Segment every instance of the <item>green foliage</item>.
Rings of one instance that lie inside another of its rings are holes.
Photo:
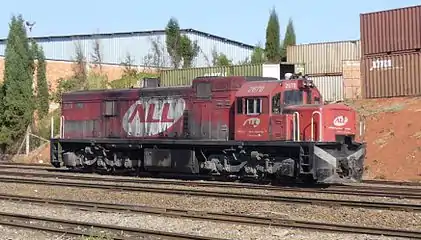
[[[225,54],[216,52],[216,50],[213,50],[212,55],[212,60],[213,66],[220,67],[229,66],[233,65],[233,64],[232,60],[228,59],[228,58]]]
[[[173,68],[178,68],[181,66],[184,68],[190,68],[194,60],[198,55],[200,49],[196,41],[192,41],[185,35],[181,35],[180,31],[180,27],[177,20],[172,17],[169,21],[166,27],[166,43],[167,51],[170,57]]]
[[[57,109],[45,115],[42,115],[39,121],[38,126],[35,133],[36,135],[46,139],[49,139],[51,135],[51,118],[53,118],[54,124],[54,135],[58,135],[58,134],[60,130],[60,122],[61,112],[60,108]],[[35,138],[30,141],[36,146],[40,146],[43,142],[38,139]]]
[[[137,87],[138,85],[138,81],[143,79],[144,78],[155,78],[159,76],[158,74],[146,73],[142,73],[140,72],[135,75],[129,75],[124,76],[121,78],[110,82],[110,85],[112,89],[121,89],[126,88]]]
[[[115,80],[110,83],[110,87],[113,89],[118,89],[129,88],[134,87],[138,85],[138,81],[144,78],[151,78],[158,77],[158,75],[157,74],[145,73],[139,72],[134,66],[133,68],[134,63],[134,59],[132,58],[130,54],[127,54],[125,60],[121,63],[124,67],[124,70],[122,78]]]
[[[37,49],[37,76],[36,74],[37,80],[37,96],[38,110],[38,114],[41,116],[48,114],[49,108],[49,91],[46,74],[46,62],[44,52],[42,48],[43,47],[41,47]]]
[[[178,68],[180,65],[182,58],[181,60],[182,57],[180,53],[180,37],[181,39],[180,28],[177,19],[176,19],[172,17],[169,21],[166,27],[166,41],[167,51],[171,59],[172,64],[174,68]]]
[[[87,79],[87,88],[88,90],[99,89],[107,89],[109,85],[108,81],[108,77],[106,74],[98,73],[93,71],[89,73]]]
[[[292,46],[296,44],[296,37],[292,19],[289,19],[284,38],[282,45],[281,52],[281,60],[283,61],[287,61],[286,55],[287,51],[286,50],[288,46]]]
[[[32,86],[33,82],[33,74],[34,68],[33,57],[26,31],[23,18],[19,15],[18,17],[13,16],[9,25],[9,32],[6,45],[5,54],[5,60],[4,83],[2,87],[1,94],[2,99],[0,108],[2,113],[0,117],[0,143],[3,149],[8,147],[24,134],[28,126],[32,123],[35,104]]]
[[[87,64],[80,42],[75,45],[75,62],[72,69],[73,71],[73,76],[67,79],[62,78],[58,79],[58,83],[56,92],[51,96],[52,100],[57,103],[61,103],[62,94],[68,92],[72,91],[85,90],[89,89],[89,86],[92,85],[96,86],[102,84],[96,84],[101,81],[99,81],[96,75],[92,76],[91,74],[91,79],[95,79],[90,81],[89,82],[88,75],[89,75],[86,68]]]
[[[88,75],[86,67],[87,67],[87,63],[80,43],[77,43],[75,47],[75,63],[73,66],[73,73],[74,73],[73,77],[77,79],[82,83],[83,89],[87,89],[88,87],[87,79]]]
[[[280,44],[280,29],[278,17],[276,12],[275,9],[272,9],[267,26],[266,31],[266,45],[265,43],[266,56],[269,63],[279,63],[281,59],[280,58],[280,50],[281,52]]]
[[[260,43],[255,47],[255,48],[251,56],[251,63],[254,64],[262,64],[266,62],[266,58],[265,51],[262,47]]]
[[[186,35],[182,35],[180,41],[180,53],[183,59],[183,68],[190,68],[192,65],[194,58],[196,58],[199,52],[199,47],[197,43],[197,41],[192,42]]]

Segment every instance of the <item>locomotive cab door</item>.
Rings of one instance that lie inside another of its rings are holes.
[[[260,141],[264,141],[269,139],[269,132],[268,125],[269,127],[268,101],[267,97],[257,97],[251,97],[237,98],[236,103],[236,139],[239,140]]]
[[[103,126],[104,128],[102,132],[104,133],[104,137],[108,137],[110,138],[114,137],[118,137],[119,133],[115,125],[118,120],[117,107],[117,101],[113,100],[107,100],[102,103],[103,120]]]

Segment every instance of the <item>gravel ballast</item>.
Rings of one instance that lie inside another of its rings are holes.
[[[172,189],[190,189],[202,191],[215,191],[227,193],[241,193],[263,195],[288,196],[295,197],[304,197],[328,199],[347,200],[381,202],[406,203],[411,204],[419,204],[421,200],[417,199],[396,198],[386,197],[376,197],[356,195],[336,194],[325,193],[305,192],[284,191],[280,190],[251,189],[245,187],[243,188],[230,188],[228,183],[226,187],[209,187],[195,186],[193,181],[188,182],[190,186],[165,184],[149,184],[130,182],[111,182],[110,180],[104,181],[99,181],[97,177],[92,180],[78,180],[61,178],[55,181],[66,182],[90,183],[95,184],[114,184],[118,186],[129,186],[161,188]],[[53,177],[49,178],[35,177],[28,177],[31,179],[54,181]],[[1,177],[14,179],[18,178],[20,179],[23,177],[13,176],[3,176]]]
[[[273,202],[230,199],[189,196],[173,195],[150,193],[92,189],[24,184],[6,183],[2,183],[0,193],[5,194],[14,194],[28,196],[45,197],[76,200],[83,201],[98,201],[122,204],[145,205],[154,207],[171,208],[217,212],[224,212],[278,217],[292,219],[296,219],[360,225],[421,230],[421,213],[398,211],[367,209],[360,208],[336,207],[296,204],[288,204]]]
[[[393,239],[397,238],[392,238],[362,235],[345,234],[310,231],[305,231],[297,229],[290,229],[271,227],[259,227],[226,223],[221,223],[187,219],[183,218],[177,219],[172,218],[138,214],[107,213],[91,212],[82,211],[63,207],[60,208],[49,206],[50,207],[19,203],[14,203],[6,201],[0,201],[0,211],[11,213],[19,212],[21,214],[29,214],[35,216],[49,217],[89,222],[103,224],[109,224],[128,227],[132,227],[163,231],[178,232],[202,236],[217,237],[225,239],[260,240],[285,239],[309,239],[307,240],[319,239]],[[40,238],[35,238],[31,235],[30,239],[57,239],[57,236],[40,236]]]

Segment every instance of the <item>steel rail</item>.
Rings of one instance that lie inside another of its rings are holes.
[[[69,200],[21,196],[15,195],[0,194],[0,200],[34,203],[35,204],[45,204],[63,206],[81,209],[90,211],[121,212],[129,212],[141,214],[157,215],[166,217],[185,218],[200,220],[221,222],[237,224],[278,227],[288,227],[336,232],[351,233],[367,234],[388,236],[397,237],[406,237],[410,238],[421,239],[421,231],[372,227],[343,224],[336,224],[320,222],[286,219],[247,215],[201,211],[189,210],[170,208],[163,208],[135,205],[131,205],[115,204],[99,202],[89,202]]]
[[[112,237],[112,239],[124,240],[129,239],[139,239],[139,237],[165,237],[165,239],[190,240],[222,240],[221,238],[217,238],[192,235],[180,233],[168,232],[145,229],[126,227],[114,225],[98,224],[94,223],[77,221],[35,216],[23,214],[0,212],[0,225],[43,231],[55,233],[67,234],[75,236],[90,236],[101,237],[97,234],[87,234],[87,230],[93,229],[107,231]],[[51,224],[57,224],[61,227],[51,227],[39,224],[34,224],[35,221],[45,222]],[[84,230],[79,230],[81,228]]]
[[[0,162],[0,168],[21,168],[39,170],[65,170],[67,169],[53,167],[49,164],[29,163],[24,163],[4,162]],[[372,184],[379,185],[377,184],[386,185],[391,185],[410,186],[420,186],[421,188],[421,182],[400,181],[392,180],[380,180],[368,179],[366,180],[362,180],[362,183]]]
[[[332,186],[325,188],[309,188],[295,187],[251,184],[239,183],[204,182],[192,181],[166,180],[151,180],[131,178],[121,178],[105,177],[85,176],[65,174],[22,172],[0,171],[0,175],[33,177],[63,179],[95,181],[111,181],[117,183],[135,183],[146,184],[169,185],[177,185],[193,187],[220,187],[256,189],[267,190],[272,190],[289,192],[312,193],[337,194],[373,197],[380,197],[416,199],[421,199],[421,188],[394,188],[388,187],[348,185],[344,186]]]
[[[57,171],[62,172],[69,171],[68,169],[64,168],[55,168],[48,164],[26,163],[1,162],[0,165],[0,169],[3,168],[8,168],[29,169],[36,170]],[[421,182],[398,181],[392,180],[380,180],[368,179],[366,180],[362,180],[362,184],[363,183],[374,185],[381,185],[402,186],[406,186],[421,187]]]
[[[165,194],[186,195],[205,197],[226,198],[246,200],[271,201],[278,202],[301,204],[313,204],[325,206],[335,206],[356,207],[382,209],[398,210],[413,211],[421,211],[421,205],[417,204],[396,203],[388,202],[378,202],[362,201],[337,199],[317,198],[287,196],[271,195],[267,195],[244,193],[238,193],[190,189],[159,188],[157,187],[133,186],[110,184],[100,183],[102,184],[64,181],[53,181],[28,178],[14,178],[0,177],[0,182],[5,182],[26,184],[47,185],[53,186],[102,189],[108,190],[131,191],[155,193]]]

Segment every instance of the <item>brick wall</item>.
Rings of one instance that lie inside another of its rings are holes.
[[[61,61],[47,60],[47,78],[51,91],[55,91],[58,83],[58,79],[63,78],[71,77],[73,73],[73,68],[74,62],[65,61]],[[110,81],[121,78],[123,73],[124,67],[119,65],[111,65],[103,64],[102,67],[103,72],[107,75]],[[4,72],[4,57],[0,57],[0,82],[4,81],[3,80]],[[141,68],[140,71],[147,72],[156,72],[156,69],[150,68]]]

